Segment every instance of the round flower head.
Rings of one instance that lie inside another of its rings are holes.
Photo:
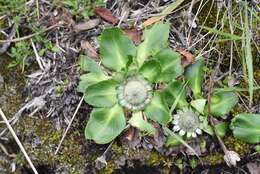
[[[175,132],[179,132],[179,135],[183,136],[186,134],[188,138],[193,137],[197,137],[197,134],[202,134],[202,133],[201,129],[203,125],[202,123],[203,119],[204,118],[199,116],[199,113],[195,112],[190,108],[187,108],[187,107],[180,110],[178,110],[176,115],[174,115],[173,123],[174,125],[173,129]]]
[[[120,105],[127,108],[127,109],[134,110],[140,110],[144,109],[146,105],[150,103],[152,96],[152,88],[149,82],[146,80],[141,76],[133,76],[126,79],[118,88],[117,92],[118,94],[117,95],[119,102]]]

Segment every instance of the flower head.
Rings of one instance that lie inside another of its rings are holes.
[[[149,82],[145,80],[142,76],[138,75],[140,76],[133,76],[128,78],[118,87],[117,92],[117,97],[120,105],[127,108],[127,109],[134,110],[139,110],[144,109],[145,106],[150,103],[152,96],[152,88]]]
[[[196,137],[198,133],[199,134],[202,134],[201,127],[202,129],[202,125],[203,117],[199,117],[199,113],[195,112],[190,108],[185,107],[184,109],[180,110],[177,111],[177,114],[174,115],[173,123],[174,125],[173,129],[175,132],[179,132],[180,135],[183,136],[186,134],[188,138],[192,136],[192,137]]]

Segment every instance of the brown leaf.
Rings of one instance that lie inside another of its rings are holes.
[[[192,54],[188,51],[184,50],[186,49],[180,48],[175,48],[175,51],[179,52],[182,56],[182,63],[183,67],[185,67],[194,62],[194,58],[193,54]]]
[[[139,44],[141,41],[141,31],[139,31],[136,29],[125,29],[123,30],[126,35],[136,44]]]
[[[154,16],[156,17],[152,17],[148,19],[144,22],[143,23],[143,27],[146,27],[151,25],[159,21],[165,17],[166,16],[159,16],[161,17]]]
[[[94,47],[87,41],[81,41],[81,48],[85,50],[87,56],[88,56],[95,59],[99,59],[99,57]]]
[[[136,129],[134,127],[130,127],[125,133],[125,139],[129,141],[133,141],[134,137],[135,139],[136,133]]]
[[[117,22],[118,24],[119,19],[113,15],[111,11],[109,9],[102,7],[98,7],[96,8],[95,9],[95,13],[98,15],[104,20],[108,22],[113,24],[114,26]]]
[[[93,19],[91,20],[87,20],[89,21],[79,23],[73,26],[75,32],[78,32],[91,29],[95,27],[100,23],[100,19]]]
[[[63,9],[61,13],[62,14],[60,14],[56,17],[61,21],[63,21],[66,25],[71,26],[73,26],[75,23],[74,19],[73,21],[73,16],[71,14],[68,10]]]

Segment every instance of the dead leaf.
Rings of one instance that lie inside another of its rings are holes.
[[[139,31],[136,29],[125,29],[123,30],[126,35],[136,44],[139,44],[141,41],[141,31]]]
[[[119,19],[113,15],[111,11],[109,9],[102,7],[98,7],[95,9],[95,13],[101,17],[103,19],[108,22],[113,24],[114,26],[117,22],[118,24]]]
[[[144,138],[148,141],[146,142],[148,142],[155,148],[159,148],[163,146],[165,143],[166,139],[164,135],[163,131],[158,123],[154,123],[153,126],[155,129],[156,130],[155,135],[147,137]]]
[[[143,23],[143,26],[146,27],[155,23],[163,19],[168,15],[174,10],[181,5],[184,0],[177,0],[175,1],[170,4],[159,14],[157,15],[159,16],[155,16],[148,19]]]
[[[137,129],[133,127],[131,127],[124,132],[124,136],[121,137],[121,143],[131,148],[135,148],[139,143],[140,145],[141,140],[140,131]]]
[[[75,32],[78,32],[91,29],[95,27],[100,23],[100,19],[93,19],[91,20],[87,20],[89,21],[79,23],[73,26]]]
[[[133,141],[134,137],[135,139],[136,133],[136,129],[134,127],[130,127],[125,133],[125,139],[129,141]]]
[[[174,50],[181,54],[182,56],[182,63],[183,67],[185,67],[194,62],[194,58],[193,54],[192,54],[184,49],[182,48],[175,48]]]
[[[155,16],[157,17],[152,17],[146,20],[143,24],[144,28],[145,27],[149,26],[159,21],[165,17],[166,16],[161,16],[159,17]]]
[[[65,24],[69,26],[71,26],[75,25],[75,21],[73,20],[73,16],[71,14],[68,10],[63,9],[61,12],[62,13],[57,16],[57,17],[59,21],[63,21],[64,23]]]
[[[99,57],[94,47],[87,41],[81,41],[81,48],[85,50],[87,56],[88,56],[95,59],[99,59]]]

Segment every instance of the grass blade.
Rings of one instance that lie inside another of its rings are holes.
[[[227,39],[236,41],[234,40],[240,40],[243,38],[240,36],[229,33],[221,31],[217,29],[212,28],[204,26],[201,26],[201,28],[207,30],[212,33],[214,33],[218,35],[220,35],[226,38]]]
[[[251,108],[253,97],[254,79],[253,74],[253,59],[252,54],[251,41],[252,35],[251,37],[251,32],[249,28],[248,15],[248,8],[246,2],[245,5],[244,11],[245,19],[245,28],[244,33],[245,39],[244,37],[245,47],[244,55],[246,66],[247,72],[249,96],[249,105]]]

